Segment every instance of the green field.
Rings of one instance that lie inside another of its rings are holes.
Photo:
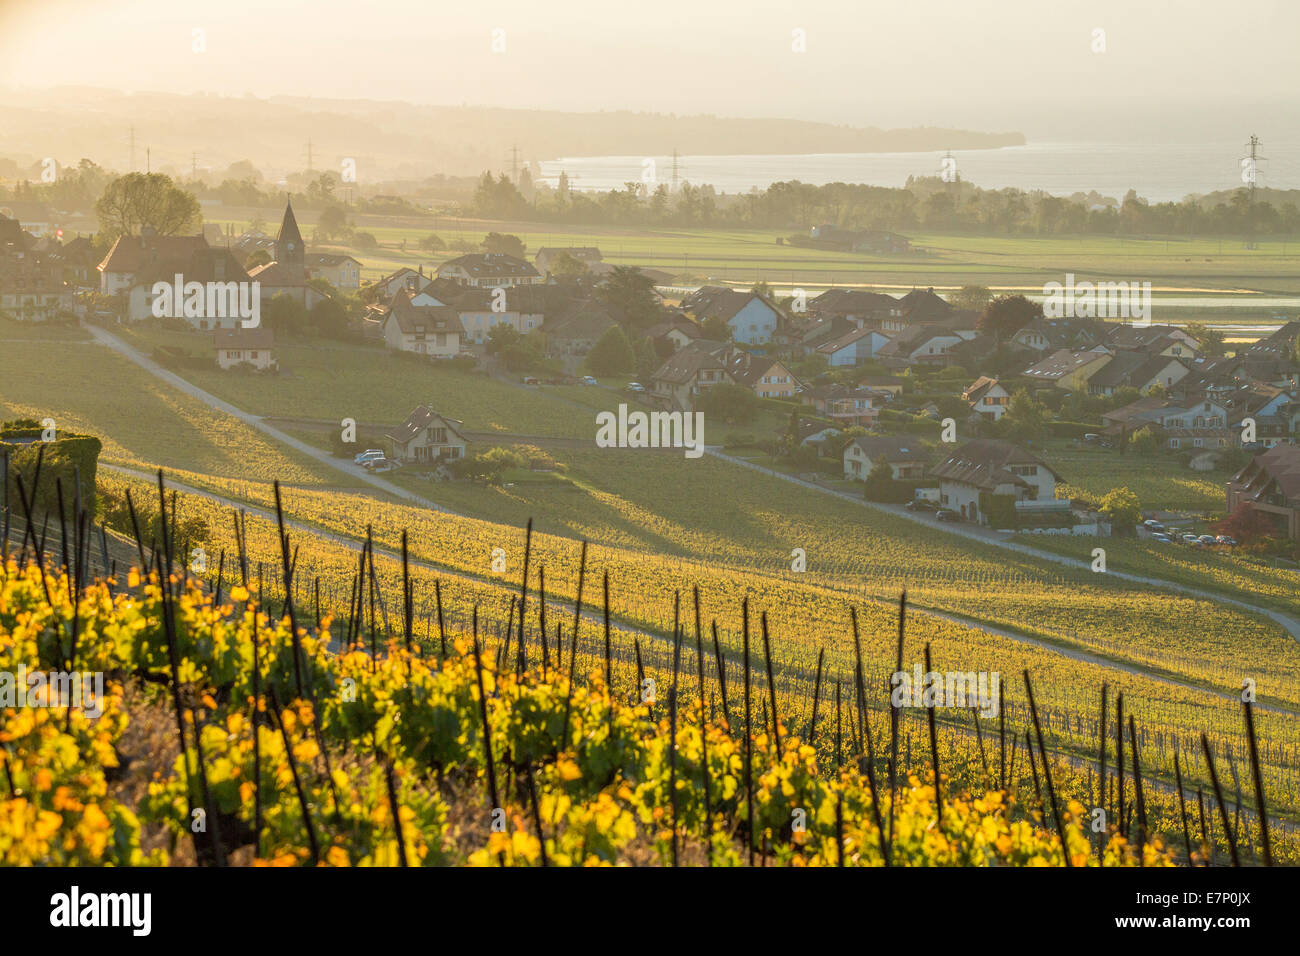
[[[1114,449],[1091,448],[1067,441],[1051,441],[1040,451],[1059,473],[1062,484],[1058,484],[1058,496],[1087,497],[1097,501],[1113,488],[1126,487],[1136,494],[1144,511],[1171,511],[1222,512],[1226,509],[1226,484],[1233,472],[1225,469],[1197,472],[1192,471],[1175,456],[1164,452],[1144,456],[1131,452],[1121,455]]]
[[[432,255],[417,248],[419,239],[433,232],[449,244],[458,240],[477,245],[489,230],[514,234],[526,243],[529,258],[542,246],[599,246],[607,263],[640,265],[664,271],[683,286],[711,282],[747,285],[761,279],[782,291],[794,287],[855,286],[897,292],[920,287],[950,292],[965,284],[980,284],[1005,292],[1041,292],[1044,284],[1072,272],[1079,278],[1151,281],[1158,320],[1268,323],[1278,321],[1274,312],[1300,310],[1300,300],[1279,305],[1249,304],[1252,298],[1300,296],[1300,240],[1267,238],[1248,250],[1236,239],[1169,237],[1000,237],[923,233],[909,234],[915,251],[900,256],[873,256],[803,248],[777,243],[789,231],[660,227],[633,228],[494,221],[431,215],[427,220],[359,217],[356,227],[374,234],[380,245],[375,251],[325,243],[313,249],[349,252],[363,262],[363,281],[373,280],[401,266],[432,268],[460,252],[448,249]],[[1211,295],[1239,300],[1243,306],[1161,304],[1162,295],[1195,298]],[[297,215],[307,235],[315,213],[301,210]],[[229,218],[213,220],[243,230],[249,219]]]

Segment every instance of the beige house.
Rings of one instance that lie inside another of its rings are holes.
[[[354,291],[360,288],[361,262],[348,254],[308,253],[305,258],[305,267],[309,278],[323,278],[339,290]]]
[[[1025,370],[1024,375],[1029,378],[1071,392],[1087,391],[1089,379],[1112,361],[1112,353],[1101,350],[1079,350],[1061,349]]]
[[[456,309],[443,305],[415,306],[412,302],[411,292],[403,290],[394,295],[382,320],[382,332],[386,345],[392,349],[443,358],[452,358],[461,353],[462,326]]]
[[[400,427],[386,436],[391,443],[392,457],[398,461],[432,463],[463,458],[466,453],[467,440],[460,431],[463,422],[439,415],[429,405],[422,405],[415,408]]]
[[[276,367],[273,351],[274,341],[271,331],[265,328],[237,328],[215,331],[213,336],[217,365],[225,371],[241,364],[247,364],[258,370],[263,370]]]
[[[1011,395],[994,377],[982,376],[964,390],[961,398],[969,404],[974,412],[993,421],[998,421],[1008,409]]]

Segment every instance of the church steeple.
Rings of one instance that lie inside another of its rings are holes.
[[[305,250],[302,238],[289,199],[276,241],[275,250],[275,258],[277,262],[286,265],[305,266]]]

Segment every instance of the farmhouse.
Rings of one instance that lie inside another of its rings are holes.
[[[988,524],[987,512],[993,496],[1007,496],[1017,502],[1051,502],[1055,497],[1056,473],[1037,455],[1009,442],[993,439],[982,439],[969,442],[958,448],[931,471],[931,476],[940,480],[940,499],[945,507],[959,512],[965,518]]]
[[[1111,361],[1090,376],[1088,383],[1088,393],[1095,395],[1110,395],[1122,388],[1133,388],[1140,392],[1145,392],[1155,386],[1170,388],[1189,374],[1187,366],[1176,359],[1162,354],[1151,354],[1130,351],[1117,353]]]
[[[899,437],[881,437],[861,436],[853,438],[846,446],[843,455],[844,476],[849,479],[865,480],[880,461],[888,463],[894,480],[918,479],[923,477],[930,454],[914,439]]]
[[[1254,458],[1227,483],[1227,507],[1229,514],[1242,504],[1247,503],[1273,523],[1277,531],[1293,539],[1300,539],[1300,447],[1287,444],[1279,444]]]
[[[439,415],[429,405],[420,405],[414,409],[403,423],[391,433],[385,436],[391,443],[392,458],[405,462],[434,462],[455,460],[465,456],[467,441],[460,430],[464,422]]]
[[[239,365],[246,364],[260,371],[275,367],[273,334],[266,328],[244,328],[238,326],[232,329],[222,329],[213,333],[213,343],[217,365],[224,371]]]

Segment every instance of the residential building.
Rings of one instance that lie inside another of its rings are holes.
[[[676,317],[651,326],[645,330],[645,335],[658,345],[661,340],[672,345],[673,351],[682,348],[702,338],[702,332],[698,325],[683,317]]]
[[[541,286],[493,287],[474,286],[458,287],[446,295],[442,284],[436,284],[425,292],[445,300],[458,312],[466,340],[479,344],[486,342],[493,327],[508,324],[523,336],[543,326],[547,304],[547,289]]]
[[[404,266],[376,281],[373,286],[367,286],[367,294],[372,294],[381,301],[388,301],[399,290],[404,289],[416,292],[424,290],[433,283],[434,279],[433,275],[426,275],[422,265],[418,271]]]
[[[888,394],[861,387],[852,387],[845,385],[829,385],[806,390],[801,395],[802,402],[813,407],[816,412],[843,428],[855,426],[872,427],[878,419],[880,410],[889,400]]]
[[[382,331],[386,345],[392,349],[428,355],[439,358],[453,358],[461,352],[462,326],[460,316],[454,308],[444,305],[414,305],[410,291],[403,290],[394,294],[383,320]]]
[[[1061,349],[1026,369],[1024,375],[1034,380],[1071,392],[1086,391],[1090,378],[1108,364],[1113,357],[1109,352],[1098,349],[1089,350]]]
[[[465,456],[468,442],[462,431],[463,422],[440,415],[427,405],[420,405],[415,408],[401,425],[386,436],[391,446],[391,457],[399,461],[431,464],[456,460]]]
[[[785,365],[779,360],[762,355],[750,353],[734,348],[727,354],[727,371],[735,383],[751,389],[760,398],[789,399],[795,395],[795,390],[799,383]]]
[[[309,278],[323,278],[340,291],[355,291],[360,289],[361,262],[350,255],[326,253],[307,253],[305,259],[305,266]]]
[[[1090,376],[1088,380],[1088,392],[1094,395],[1110,395],[1123,388],[1132,388],[1143,393],[1156,386],[1170,389],[1190,373],[1185,363],[1161,353],[1122,351],[1116,353],[1110,362]],[[1175,340],[1171,340],[1174,348],[1182,348]]]
[[[966,519],[987,524],[986,510],[989,504],[988,496],[1008,496],[1018,502],[1052,502],[1055,498],[1055,486],[1060,476],[1039,456],[1013,443],[995,439],[980,439],[963,444],[931,470],[930,475],[940,481],[940,500],[945,507],[958,512]]]
[[[450,279],[462,285],[474,288],[509,288],[543,283],[544,279],[535,267],[526,261],[505,253],[478,253],[463,255],[443,262],[437,269],[437,277]]]
[[[693,410],[695,399],[702,390],[721,384],[736,384],[728,370],[731,348],[730,344],[716,341],[699,340],[673,354],[651,375],[651,392],[657,399],[670,408],[687,411]]]
[[[756,293],[706,286],[683,299],[682,307],[702,323],[709,318],[720,318],[726,322],[734,342],[751,346],[767,345],[785,320],[784,313],[768,299]]]
[[[816,349],[817,353],[826,357],[828,364],[832,367],[856,366],[874,357],[881,348],[889,343],[890,339],[877,329],[867,328],[854,328],[843,335],[822,344]]]
[[[865,480],[880,461],[888,463],[894,480],[922,479],[931,454],[914,438],[859,436],[851,439],[845,447],[843,454],[843,473],[847,479]]]
[[[963,390],[962,399],[970,405],[973,411],[988,420],[997,421],[1007,412],[1010,400],[1010,393],[994,378],[982,376]]]
[[[260,371],[275,367],[273,333],[267,328],[247,328],[237,326],[230,329],[221,329],[213,332],[213,344],[217,365],[224,371],[240,365],[247,365]]]
[[[1265,452],[1257,455],[1227,483],[1227,509],[1229,514],[1242,504],[1248,503],[1274,525],[1278,532],[1293,539],[1300,539],[1300,447],[1288,444],[1280,444]]]
[[[62,268],[58,261],[37,251],[37,241],[14,219],[0,216],[0,313],[21,320],[43,321],[64,314],[71,315],[74,305],[72,291],[61,278]]]

